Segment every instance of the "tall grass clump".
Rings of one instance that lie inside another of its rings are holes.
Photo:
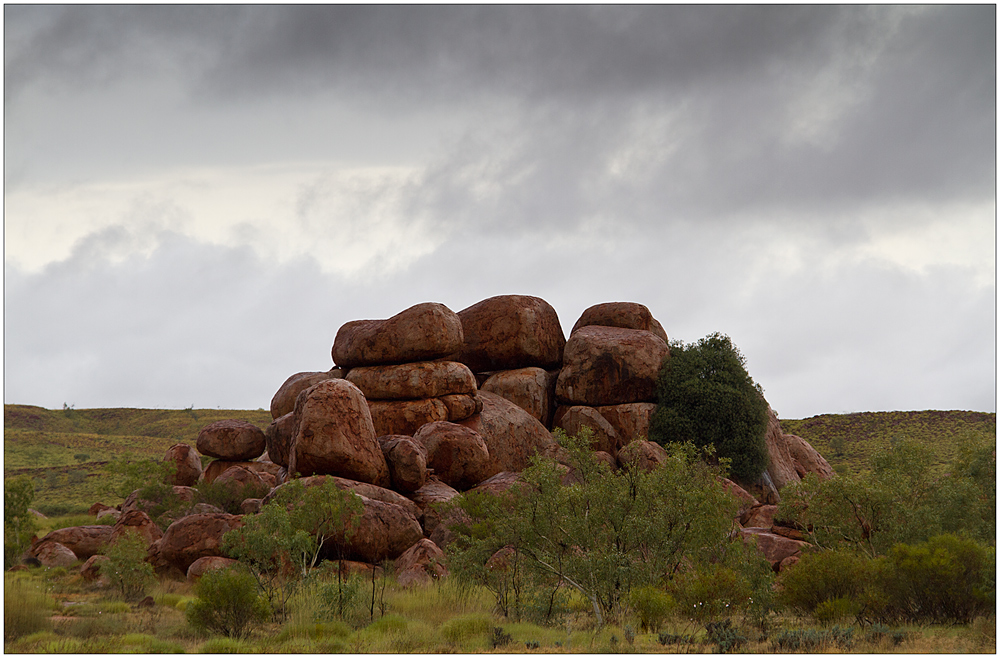
[[[441,636],[450,644],[462,646],[473,640],[487,637],[492,631],[494,624],[492,617],[484,613],[475,613],[468,615],[464,615],[447,620],[440,628]]]
[[[8,641],[51,628],[49,617],[55,604],[53,599],[40,590],[39,586],[29,580],[16,577],[12,574],[5,574],[4,581],[4,640]]]

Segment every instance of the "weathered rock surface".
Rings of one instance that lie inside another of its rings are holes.
[[[114,526],[109,539],[109,544],[113,544],[127,534],[134,533],[142,538],[147,549],[153,543],[161,538],[163,533],[160,529],[145,512],[138,510],[133,510],[122,514]]]
[[[617,459],[619,466],[623,468],[630,468],[637,467],[647,471],[657,467],[666,460],[668,456],[666,452],[660,445],[653,442],[640,440],[631,442],[618,451]]]
[[[109,506],[99,502],[95,502],[88,510],[88,514],[92,516],[96,516],[102,511],[116,508]]]
[[[460,491],[467,490],[493,474],[489,450],[483,438],[474,430],[468,427],[445,421],[424,424],[413,436],[414,441],[423,446],[427,455],[427,464],[440,480]]]
[[[761,504],[753,507],[743,513],[740,517],[740,524],[745,528],[753,527],[770,529],[774,524],[774,519],[777,508],[775,505],[765,505]]]
[[[450,358],[466,364],[474,372],[483,372],[516,369],[526,367],[557,368],[562,360],[562,351],[566,341],[556,312],[548,303],[537,297],[518,295],[501,295],[484,300],[459,312],[464,334],[464,342],[457,354]]]
[[[32,553],[41,560],[39,552],[44,549],[44,545],[50,543],[58,543],[66,547],[78,558],[84,560],[98,553],[102,553],[109,544],[113,530],[113,526],[97,525],[89,525],[63,528],[51,531],[36,543],[32,549]]]
[[[368,404],[360,390],[353,384],[343,379],[324,380],[299,394],[294,411],[296,431],[290,456],[289,472],[305,475],[330,474],[383,486],[390,485],[388,467],[379,445]]]
[[[461,321],[455,313],[442,304],[429,302],[413,306],[388,319],[382,320],[356,320],[344,324],[337,333],[332,350],[333,361],[340,367],[352,368],[358,366],[405,363],[432,360],[447,356],[459,349],[463,342],[463,330]]]
[[[45,567],[68,567],[74,563],[78,559],[74,552],[60,542],[54,541],[40,541],[31,551],[32,555]]]
[[[478,484],[472,491],[497,496],[502,495],[519,484],[523,484],[520,473],[505,471],[496,474]]]
[[[597,409],[588,406],[576,405],[567,407],[562,407],[557,411],[554,423],[556,427],[560,427],[570,436],[578,435],[584,428],[588,428],[592,431],[591,446],[594,451],[602,451],[614,456],[627,443],[622,437]]]
[[[98,584],[100,586],[105,587],[110,585],[109,579],[101,573],[101,567],[110,560],[108,557],[103,555],[93,555],[80,567],[80,573],[85,581]]]
[[[571,335],[579,329],[586,326],[606,326],[648,331],[662,339],[665,343],[669,342],[668,337],[662,326],[652,315],[646,306],[631,302],[611,302],[594,305],[585,310],[571,331]]]
[[[394,490],[404,493],[416,491],[425,484],[427,476],[427,453],[423,446],[413,440],[411,436],[399,435],[378,436],[379,443],[387,462],[390,474],[391,485]]]
[[[762,528],[752,527],[739,530],[740,538],[746,543],[755,542],[757,547],[772,566],[773,571],[779,571],[781,563],[789,557],[798,557],[803,550],[808,550],[812,548],[811,544],[787,538],[770,532]]]
[[[296,430],[294,412],[289,412],[272,421],[265,430],[266,451],[271,462],[287,468],[288,464],[291,446]]]
[[[341,490],[351,492],[370,499],[396,505],[401,507],[416,518],[420,516],[420,509],[412,500],[401,494],[390,489],[367,483],[339,477],[326,475],[318,475],[297,479],[304,487],[320,486],[329,479]],[[263,499],[262,504],[269,504],[289,483],[285,483],[274,490]]]
[[[209,570],[229,568],[237,564],[238,560],[220,556],[206,556],[197,559],[188,568],[186,574],[186,578],[189,583],[195,583]]]
[[[163,534],[162,538],[150,546],[147,559],[159,573],[172,567],[185,574],[190,566],[199,558],[209,556],[223,556],[221,548],[222,538],[224,534],[243,525],[242,516],[223,513],[195,514],[186,516],[172,523]]]
[[[555,410],[555,387],[558,371],[549,371],[536,367],[530,367],[496,372],[490,375],[484,382],[481,389],[505,398],[525,410],[547,427],[551,427],[553,414]]]
[[[154,507],[165,502],[164,500],[160,500],[152,501],[139,498],[139,490],[135,490],[124,500],[121,506],[121,512],[123,515],[134,510],[139,510],[148,513],[152,511]],[[197,498],[198,494],[197,490],[191,487],[174,485],[171,489],[171,493],[181,505],[191,503]]]
[[[750,509],[760,505],[759,501],[752,495],[733,481],[726,478],[719,478],[723,488],[736,497],[740,506],[737,514],[741,516]]]
[[[434,580],[446,576],[448,571],[445,565],[445,555],[441,548],[428,539],[422,538],[396,559],[395,566],[398,584],[405,588],[430,584]]]
[[[334,368],[329,371],[321,372],[300,372],[289,377],[281,386],[271,400],[270,407],[272,418],[276,420],[285,415],[293,412],[296,399],[299,393],[322,381],[329,379],[341,378],[343,374],[342,370]]]
[[[194,486],[202,475],[202,465],[197,451],[190,445],[180,443],[172,446],[167,450],[163,461],[174,465],[175,471],[169,482],[170,484],[180,486]]]
[[[251,471],[261,476],[266,473],[276,477],[279,472],[281,467],[273,462],[255,461],[240,461],[214,460],[205,467],[202,477],[202,482],[209,483],[213,482],[224,473],[231,468],[236,467],[241,467]]]
[[[454,394],[474,395],[477,389],[475,377],[465,364],[452,361],[426,361],[393,365],[358,367],[351,369],[345,378],[356,385],[368,400],[406,400],[438,397]]]
[[[266,448],[266,440],[262,430],[249,422],[241,420],[232,419],[214,422],[203,428],[199,433],[197,440],[197,449],[200,454],[224,460],[235,461],[251,460],[260,456]]]
[[[502,471],[520,471],[528,466],[531,455],[540,452],[544,452],[556,443],[544,425],[522,408],[500,396],[481,391],[479,395],[483,403],[482,412],[458,423],[476,431],[483,439],[487,446],[492,464],[490,471],[494,473]]]
[[[809,473],[816,473],[822,481],[834,477],[835,473],[829,463],[806,440],[798,436],[785,433],[781,434],[789,450],[795,470],[800,479]]]
[[[625,444],[636,439],[648,439],[650,422],[657,405],[650,402],[638,402],[615,405],[607,405],[594,407],[615,429]]]
[[[213,481],[219,486],[223,486],[232,491],[237,498],[261,498],[269,492],[272,486],[264,481],[260,474],[240,465],[236,465],[227,469]]]
[[[375,430],[378,435],[412,435],[426,423],[442,421],[457,422],[473,416],[483,406],[479,395],[456,395],[414,400],[369,400],[368,403]]]
[[[563,365],[556,383],[556,397],[561,404],[594,406],[655,401],[657,376],[663,361],[669,354],[667,343],[648,331],[598,326],[586,326],[575,331],[567,342],[564,352]]]
[[[419,522],[410,512],[399,505],[371,499],[360,495],[364,509],[358,530],[346,539],[343,534],[335,536],[329,540],[330,547],[325,551],[328,558],[344,557],[371,563],[378,563],[385,559],[396,559],[424,536]]]
[[[422,513],[419,517],[425,535],[432,538],[442,548],[445,544],[433,538],[433,534],[442,520],[440,506],[450,501],[460,494],[457,490],[444,483],[434,476],[429,476],[426,483],[420,489],[408,494],[408,498],[416,504]]]

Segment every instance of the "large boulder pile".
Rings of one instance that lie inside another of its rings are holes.
[[[333,537],[327,544],[329,558],[374,564],[393,558],[401,583],[429,582],[447,572],[442,549],[452,539],[449,524],[459,519],[461,510],[443,511],[440,505],[469,490],[498,494],[516,485],[533,455],[562,456],[552,431],[558,427],[572,435],[589,428],[596,457],[616,467],[653,469],[667,457],[663,448],[646,440],[655,403],[658,373],[669,352],[667,333],[644,305],[628,302],[600,303],[585,310],[566,340],[555,310],[541,298],[519,295],[492,296],[457,313],[439,303],[417,304],[387,319],[349,321],[337,331],[331,352],[333,368],[292,374],[278,389],[270,403],[272,421],[265,431],[241,419],[208,424],[196,437],[196,450],[184,443],[171,447],[164,459],[173,465],[173,492],[189,503],[162,533],[146,513],[155,506],[134,494],[117,510],[117,526],[86,526],[55,531],[36,543],[31,553],[45,564],[68,564],[93,557],[126,532],[138,532],[149,546],[149,561],[162,573],[195,579],[207,569],[229,566],[221,551],[222,535],[243,524],[243,517],[198,502],[193,484],[208,483],[231,489],[244,515],[258,512],[291,477],[311,487],[329,479],[361,499],[363,512],[358,530],[349,536]],[[761,480],[745,488],[727,480],[722,484],[741,500],[739,521],[743,538],[756,543],[776,568],[796,558],[804,543],[802,533],[773,519],[779,489],[810,472],[832,477],[830,465],[803,439],[783,433],[772,411],[767,436],[770,464]],[[214,459],[202,469],[202,456]],[[573,481],[569,468],[563,481]]]

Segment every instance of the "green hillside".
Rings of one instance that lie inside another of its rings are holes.
[[[889,448],[894,440],[909,439],[917,441],[929,447],[937,457],[936,464],[942,469],[955,458],[963,445],[972,441],[990,440],[996,442],[996,413],[965,411],[928,411],[866,412],[834,415],[829,414],[798,420],[779,420],[784,432],[802,437],[818,450],[839,473],[858,473],[867,469],[871,457],[879,450]]]
[[[106,491],[109,480],[103,466],[108,462],[126,456],[160,459],[171,445],[184,442],[194,447],[199,429],[213,422],[226,419],[246,420],[264,429],[271,421],[270,412],[263,410],[250,411],[209,409],[164,410],[119,408],[103,409],[72,409],[52,410],[26,405],[4,405],[4,476],[28,475],[34,480],[36,494],[34,507],[46,514],[85,511],[94,501],[114,505],[121,501]]]

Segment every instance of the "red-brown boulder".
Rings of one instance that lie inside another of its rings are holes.
[[[648,471],[657,467],[668,458],[666,451],[658,444],[648,441],[638,440],[632,442],[620,449],[617,455],[617,460],[620,467],[625,468],[631,468],[636,467]]]
[[[294,407],[298,394],[316,384],[327,379],[341,378],[343,374],[342,370],[335,368],[325,372],[300,372],[289,377],[281,386],[271,400],[270,407],[272,418],[276,420],[285,415],[294,411]]]
[[[404,588],[427,585],[436,580],[447,575],[448,571],[445,565],[445,555],[441,548],[428,539],[422,538],[396,559],[395,564],[397,583]]]
[[[242,466],[236,465],[227,469],[213,481],[217,484],[232,491],[236,498],[261,498],[267,494],[272,487],[263,480],[260,474]]]
[[[611,302],[594,305],[585,310],[571,331],[571,335],[580,328],[587,326],[606,326],[648,331],[661,338],[665,343],[669,342],[668,337],[661,325],[652,315],[646,306],[631,302]]]
[[[183,443],[179,443],[170,447],[166,453],[163,461],[174,466],[174,472],[168,484],[179,486],[194,486],[202,475],[202,467],[201,460],[197,452],[192,446]]]
[[[774,524],[774,519],[777,508],[775,505],[765,505],[761,504],[753,507],[743,513],[740,517],[740,523],[744,528],[748,528],[752,527],[770,529]]]
[[[80,559],[85,560],[96,554],[103,553],[109,543],[113,530],[112,526],[100,525],[89,525],[57,529],[50,532],[38,541],[31,550],[40,559],[37,553],[45,543],[59,543],[66,547]]]
[[[195,583],[209,570],[229,568],[239,563],[237,560],[220,556],[206,556],[197,559],[190,565],[186,572],[186,578],[189,583]]]
[[[31,553],[44,567],[68,567],[77,561],[78,557],[74,552],[60,542],[54,541],[40,541],[31,549]]]
[[[145,512],[138,510],[132,510],[121,515],[115,525],[109,539],[109,544],[113,544],[128,533],[136,533],[142,538],[147,549],[153,543],[161,538],[163,533],[160,529]]]
[[[504,471],[496,474],[478,484],[472,491],[497,496],[501,495],[517,485],[523,483],[520,473]]]
[[[522,408],[500,396],[490,393],[481,391],[479,396],[484,404],[481,412],[458,423],[476,431],[483,438],[489,452],[492,464],[490,470],[494,473],[502,471],[522,471],[530,465],[530,457],[537,453],[543,453],[556,443],[544,425]]]
[[[563,365],[556,383],[556,397],[560,404],[593,406],[655,401],[657,378],[662,362],[669,354],[667,343],[649,331],[598,326],[587,326],[574,331],[566,345],[563,357]]]
[[[773,570],[777,572],[781,563],[787,558],[800,555],[802,551],[811,549],[812,545],[806,542],[790,539],[770,532],[763,528],[752,527],[739,530],[740,538],[747,544],[754,543],[771,565]]]
[[[427,475],[427,453],[423,446],[409,436],[401,435],[389,435],[377,437],[388,465],[392,487],[396,491],[407,493],[415,491],[424,485]]]
[[[541,368],[531,367],[496,372],[487,377],[480,389],[501,396],[525,410],[547,427],[551,427],[553,414],[555,410],[555,385],[558,374],[556,370],[547,371]]]
[[[649,427],[652,416],[656,408],[656,403],[636,402],[616,405],[607,405],[594,407],[615,429],[623,442],[627,444],[633,440],[640,439],[649,440]]]
[[[236,467],[241,467],[251,471],[258,475],[262,475],[266,473],[276,477],[280,471],[281,467],[273,462],[255,461],[240,461],[214,460],[205,467],[202,477],[202,481],[206,483],[213,482],[224,473],[231,468]]]
[[[88,514],[92,516],[96,516],[102,511],[116,508],[109,506],[99,502],[95,502],[88,510]]]
[[[336,335],[331,355],[335,363],[342,368],[352,368],[358,366],[405,363],[432,360],[444,357],[459,349],[463,341],[462,323],[458,316],[442,304],[429,302],[413,306],[388,319],[382,320],[359,320],[348,322],[341,327]]]
[[[486,372],[527,367],[555,368],[559,366],[566,341],[556,311],[541,298],[521,295],[501,295],[484,300],[459,312],[464,334],[464,342],[458,353],[450,358],[466,364],[474,372]]]
[[[93,555],[80,567],[80,573],[85,581],[98,584],[100,586],[105,587],[110,585],[109,579],[101,571],[102,566],[108,562],[109,558],[104,555]]]
[[[591,448],[595,451],[602,451],[614,456],[627,443],[596,408],[580,405],[565,407],[560,407],[555,416],[554,425],[563,429],[568,435],[573,436],[579,435],[584,428],[589,428],[592,434],[591,441]]]
[[[427,464],[440,480],[460,491],[467,490],[492,475],[490,453],[484,440],[476,431],[465,426],[445,421],[424,424],[413,436],[414,441],[423,446],[427,455]]]
[[[418,519],[420,515],[420,509],[412,500],[393,490],[368,483],[353,480],[334,476],[318,475],[297,479],[304,487],[320,486],[328,479],[332,480],[341,491],[349,491],[363,497],[399,506]],[[262,504],[266,505],[272,501],[288,483],[285,483],[274,490],[263,499]]]
[[[388,467],[379,445],[368,404],[360,390],[353,384],[343,379],[324,380],[299,394],[294,411],[296,432],[290,456],[289,472],[305,475],[330,474],[383,486],[390,484]]]
[[[475,377],[465,364],[452,361],[426,361],[405,364],[360,367],[352,368],[345,378],[356,385],[368,400],[407,400],[439,397],[454,394],[473,395],[477,390]]]
[[[294,413],[289,412],[272,421],[265,430],[266,452],[270,461],[283,467],[287,468],[291,445],[296,432]]]
[[[360,496],[364,509],[358,529],[348,537],[341,533],[332,537],[328,542],[325,553],[328,558],[344,557],[371,563],[378,563],[386,559],[395,559],[424,536],[417,518],[402,506]]]
[[[172,567],[185,574],[190,566],[199,558],[209,556],[222,556],[221,546],[223,534],[243,526],[242,516],[223,513],[211,513],[209,514],[194,514],[183,517],[170,525],[159,540],[150,546],[147,559],[159,573]]]
[[[266,440],[262,430],[248,421],[233,419],[216,421],[204,427],[199,433],[197,439],[197,449],[199,453],[216,458],[231,461],[242,461],[255,459],[263,453],[266,447]]]
[[[442,521],[440,507],[460,494],[457,490],[444,483],[432,475],[427,478],[427,482],[419,489],[409,494],[408,498],[416,504],[421,513],[419,517],[425,536],[431,537]],[[434,539],[439,546],[443,546],[448,542],[443,543]]]

